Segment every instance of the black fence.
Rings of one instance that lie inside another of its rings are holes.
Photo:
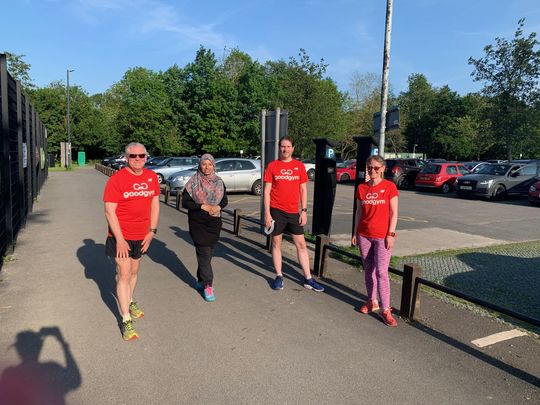
[[[47,132],[34,107],[30,104],[29,99],[22,91],[20,82],[13,79],[7,70],[7,59],[5,54],[0,54],[0,258],[12,252],[15,246],[17,234],[24,224],[28,213],[32,211],[33,202],[37,196],[48,174],[46,161],[47,151]],[[0,260],[0,269],[3,264]]]

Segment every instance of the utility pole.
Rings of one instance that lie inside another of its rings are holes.
[[[66,86],[67,94],[67,140],[66,153],[67,167],[71,168],[72,159],[71,152],[71,139],[70,124],[70,96],[69,91],[70,87],[69,82],[69,76],[70,72],[73,72],[74,70],[67,69],[67,88]]]
[[[385,143],[386,115],[387,111],[388,91],[388,84],[389,68],[390,54],[391,32],[392,18],[393,0],[387,0],[385,34],[384,46],[383,65],[382,83],[381,90],[380,126],[379,135],[379,153],[384,159]]]

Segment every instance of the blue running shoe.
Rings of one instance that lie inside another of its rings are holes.
[[[208,302],[212,302],[215,301],[215,297],[213,291],[213,287],[211,286],[207,286],[204,288],[203,295],[204,299]]]
[[[322,292],[324,291],[324,287],[319,284],[312,278],[308,279],[306,279],[304,283],[304,287],[308,289],[312,290],[316,292]]]
[[[275,279],[273,283],[272,288],[275,290],[283,290],[284,286],[284,282],[283,277],[278,275]]]

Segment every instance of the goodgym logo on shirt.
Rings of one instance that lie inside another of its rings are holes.
[[[382,199],[383,200],[378,200],[379,194],[376,192],[368,192],[366,195],[366,199],[362,200],[362,204],[365,205],[377,205],[386,204],[386,200]],[[384,195],[385,190],[384,189],[379,192]]]
[[[292,181],[299,180],[300,176],[297,174],[293,175],[293,170],[290,169],[281,169],[280,174],[275,176],[275,180],[283,180]],[[298,167],[295,167],[294,170],[298,172]]]
[[[156,193],[155,192],[154,190],[148,190],[148,183],[133,183],[132,187],[134,191],[130,191],[126,192],[123,193],[124,198],[137,197],[147,197],[152,196]]]

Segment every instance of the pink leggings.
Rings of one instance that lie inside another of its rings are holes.
[[[365,278],[365,282],[369,300],[377,300],[377,291],[380,298],[381,306],[384,309],[390,308],[390,289],[388,272],[388,268],[391,256],[391,249],[386,249],[385,244],[385,239],[363,237],[359,235],[358,240],[359,248],[363,263]]]

